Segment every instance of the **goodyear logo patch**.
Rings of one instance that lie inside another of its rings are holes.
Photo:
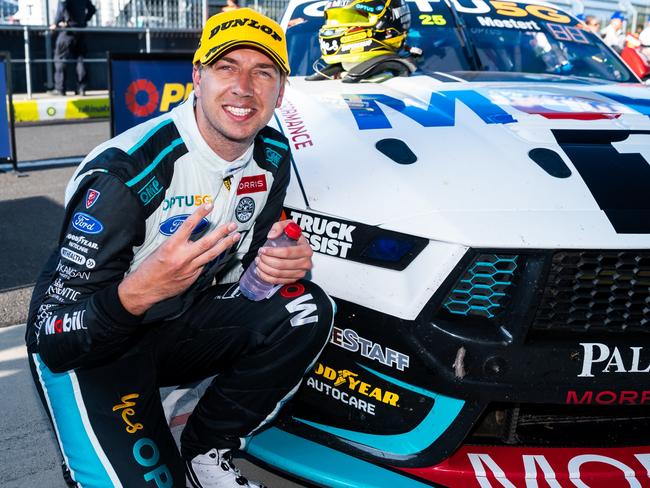
[[[356,393],[373,399],[377,401],[393,407],[398,407],[399,396],[398,394],[372,385],[360,379],[357,373],[347,370],[335,370],[318,362],[313,372],[317,376],[318,376],[333,382],[333,386],[342,389],[346,389]]]

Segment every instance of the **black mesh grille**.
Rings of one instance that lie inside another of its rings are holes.
[[[493,405],[488,409],[470,437],[470,442],[485,443],[500,443],[510,445],[579,447],[580,446],[601,447],[642,445],[647,443],[647,433],[650,428],[650,413],[647,406],[631,405],[614,406],[588,405],[552,405],[522,404],[513,406]]]
[[[541,301],[533,323],[533,331],[549,330],[582,332],[586,331],[595,332],[650,331],[650,251],[562,251],[554,254],[551,267]]]

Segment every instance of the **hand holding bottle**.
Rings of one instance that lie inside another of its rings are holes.
[[[258,255],[240,281],[240,288],[245,296],[252,286],[248,281],[251,277],[251,272],[256,286],[261,282],[265,283],[266,293],[250,294],[254,296],[259,296],[258,300],[271,296],[277,285],[290,284],[304,277],[311,268],[313,251],[306,240],[301,234],[299,226],[290,219],[274,224],[268,235],[269,240],[260,250]]]

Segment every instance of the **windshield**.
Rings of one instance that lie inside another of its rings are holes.
[[[429,75],[435,72],[476,71],[547,74],[584,77],[619,82],[637,81],[630,71],[594,34],[581,28],[577,20],[551,7],[513,2],[474,0],[455,0],[456,11],[463,28],[459,28],[454,15],[443,1],[433,2],[419,1],[407,1],[412,13],[412,22],[406,42],[408,46],[421,48],[424,54],[418,60],[418,72]],[[319,1],[300,5],[293,11],[287,29],[287,37],[292,74],[300,76],[312,74],[314,62],[319,59],[318,30],[323,22],[322,11],[326,2]],[[463,38],[467,39],[470,47],[464,47]]]
[[[635,80],[623,63],[594,34],[581,28],[575,19],[548,8],[543,11],[548,16],[552,16],[553,22],[529,15],[522,20],[515,18],[504,19],[496,16],[464,15],[468,34],[478,55],[481,71],[496,71],[553,74],[594,78],[620,82]],[[527,7],[532,5],[510,3]]]

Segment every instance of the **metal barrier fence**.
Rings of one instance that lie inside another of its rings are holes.
[[[90,26],[83,29],[66,29],[70,31],[84,31],[89,54],[83,61],[90,64],[89,73],[94,71],[95,86],[89,89],[104,89],[106,77],[106,52],[129,52],[194,51],[199,38],[204,16],[199,16],[200,21],[193,27],[182,28],[152,27],[127,28],[117,27],[96,27]],[[52,31],[46,26],[14,25],[0,25],[0,42],[5,50],[10,50],[14,84],[14,93],[26,93],[30,99],[33,93],[53,88],[53,51],[56,32],[64,29]],[[279,21],[289,0],[246,0],[239,3],[243,6],[249,6]],[[151,5],[162,8],[166,2],[150,3],[148,13],[156,12]],[[197,22],[195,16],[186,16],[187,24]],[[211,7],[206,16],[215,13]],[[197,0],[193,3],[188,0],[187,4],[198,5]],[[66,63],[76,63],[76,60],[70,60]],[[176,15],[176,22],[181,23]],[[170,9],[171,1],[166,8]]]
[[[140,28],[144,27],[161,28],[199,28],[210,4],[218,0],[92,0],[98,11],[90,22],[90,26],[101,27],[129,27]],[[20,2],[16,0],[0,0],[0,24],[11,23],[17,23],[25,25],[47,25],[53,22],[58,0],[35,0]],[[216,2],[215,7],[220,7]],[[226,4],[223,0],[221,5]]]
[[[247,0],[245,5],[258,11],[274,19],[279,22],[290,0]],[[240,1],[240,5],[244,6],[244,4]]]
[[[89,56],[84,59],[84,63],[89,63],[89,73],[94,71],[95,86],[90,89],[106,89],[106,52],[132,52],[193,51],[196,47],[200,34],[200,29],[152,29],[96,28],[88,27],[83,29],[65,29],[69,31],[84,31]],[[43,26],[2,26],[0,30],[0,37],[12,52],[11,61],[14,77],[14,93],[26,93],[30,99],[34,91],[38,92],[52,87],[53,61],[53,47],[56,33]],[[20,49],[18,35],[22,38],[22,49]],[[73,64],[77,61],[73,59],[64,62]],[[93,66],[101,64],[101,69]]]
[[[202,28],[202,20],[207,17],[208,5],[207,1],[199,0],[133,0],[128,2],[120,1],[116,2],[112,1],[104,2],[100,4],[113,20],[112,25],[119,27],[181,28],[198,29]]]
[[[98,10],[90,22],[90,27],[138,28],[166,28],[199,29],[207,16],[217,12],[226,4],[226,0],[92,0]],[[41,26],[53,23],[58,0],[32,0],[28,3],[15,0],[0,0],[0,25],[15,24]],[[240,7],[248,6],[265,13],[278,20],[288,0],[239,0]]]

